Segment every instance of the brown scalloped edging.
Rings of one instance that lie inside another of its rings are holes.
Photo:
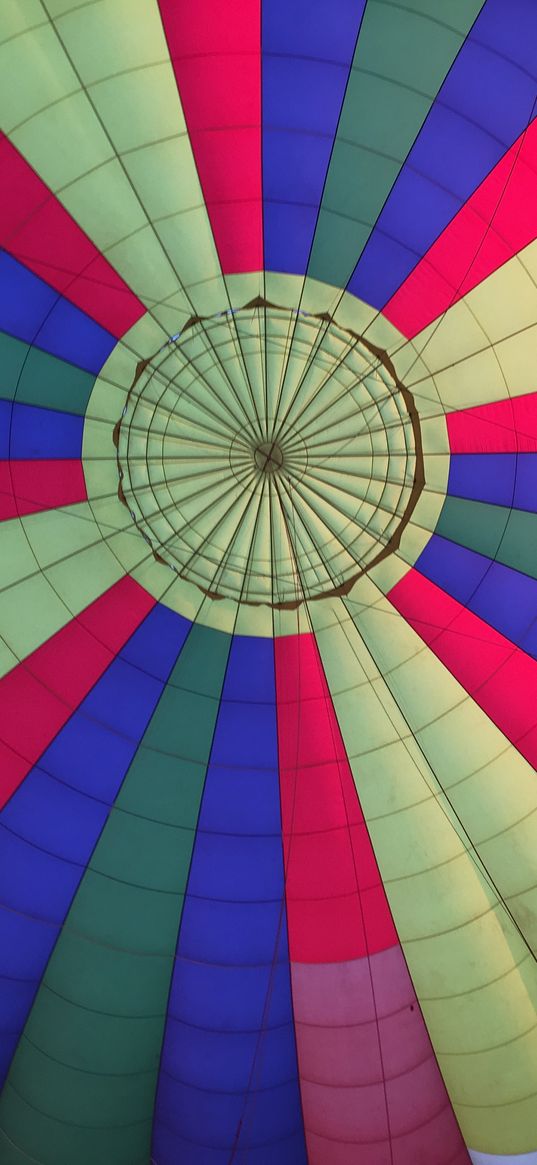
[[[373,559],[341,584],[310,596],[305,595],[300,599],[277,602],[266,600],[253,600],[236,597],[207,589],[165,561],[153,546],[149,537],[141,528],[136,518],[132,517],[133,523],[151,548],[155,561],[174,571],[178,577],[197,587],[206,597],[216,601],[226,600],[256,607],[265,606],[278,610],[296,610],[305,602],[311,602],[330,597],[343,597],[349,594],[356,582],[399,548],[403,533],[409,523],[425,484],[423,446],[418,412],[411,392],[397,376],[393,363],[384,350],[375,345],[353,330],[343,326],[327,312],[316,313],[308,312],[307,317],[332,325],[361,344],[383,365],[404,401],[413,432],[415,448],[415,463],[414,478],[409,499],[397,528],[386,544]],[[234,313],[251,310],[266,309],[291,313],[294,309],[269,301],[258,295],[241,307],[234,309]],[[122,487],[123,471],[119,459],[119,441],[122,418],[114,426],[112,437],[115,448],[119,479],[118,488],[118,498],[132,514]],[[128,405],[132,393],[142,374],[163,349],[161,348],[151,356],[138,362],[133,380],[127,395],[125,409]],[[191,316],[181,331],[180,336],[198,324],[218,319],[220,315]]]

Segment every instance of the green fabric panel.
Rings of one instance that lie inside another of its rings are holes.
[[[57,943],[12,1064],[2,1103],[2,1123],[9,1137],[27,1153],[48,1165],[136,1165],[149,1160],[153,1109],[171,975],[196,826],[231,639],[223,633],[194,624],[131,766],[94,852]]]
[[[389,193],[466,35],[482,6],[482,0],[466,0],[447,6],[443,21],[432,16],[430,4],[416,4],[409,8],[386,4],[380,0],[368,0],[341,114],[322,201],[308,272],[314,278],[342,287],[346,285]]]
[[[501,506],[447,496],[435,532],[439,535],[533,577],[537,579],[537,514],[530,513]]]
[[[57,358],[35,347],[30,348],[26,343],[0,332],[0,397],[14,401],[69,412],[83,416],[96,378],[84,370]]]
[[[513,509],[510,513],[504,538],[498,554],[498,560],[537,579],[537,515]]]
[[[98,1165],[106,1165],[110,1162],[120,1162],[124,1165],[148,1165],[150,1159],[148,1149],[140,1154],[140,1124],[128,1128],[113,1128],[108,1131],[107,1151],[110,1156],[102,1156],[102,1130],[89,1127],[84,1129],[80,1138],[81,1155],[72,1157],[73,1129],[64,1124],[53,1122],[40,1110],[28,1106],[20,1095],[7,1084],[9,1099],[4,1126],[4,1131],[0,1129],[0,1160],[3,1165],[56,1165],[67,1160],[70,1165]],[[25,1132],[25,1150],[17,1148],[22,1127]]]

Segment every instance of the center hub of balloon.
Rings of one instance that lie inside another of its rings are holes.
[[[282,469],[284,462],[284,454],[280,445],[275,442],[267,441],[259,444],[254,451],[254,462],[257,469],[264,473],[275,473]]]
[[[283,607],[350,591],[356,580],[396,549],[423,487],[423,458],[419,420],[412,396],[398,378],[387,354],[324,313],[318,315],[280,307],[259,298],[240,308],[192,319],[153,356],[139,363],[122,415],[114,430],[121,500],[128,508],[133,523],[151,549],[156,560],[212,598]]]

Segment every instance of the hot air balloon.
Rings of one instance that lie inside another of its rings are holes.
[[[534,0],[81,0],[4,0],[0,6],[1,213],[0,508],[0,902],[0,1163],[17,1165],[537,1165],[537,782],[537,6]]]

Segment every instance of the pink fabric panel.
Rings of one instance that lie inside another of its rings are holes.
[[[537,393],[528,393],[527,395],[479,406],[449,414],[446,418],[451,453],[468,453],[537,452]]]
[[[469,1159],[446,1091],[400,947],[396,946],[367,958],[331,964],[292,964],[292,987],[304,1117],[310,1165],[400,1165],[468,1165]]]
[[[69,459],[47,461],[35,460],[22,460],[0,461],[0,521],[11,518],[84,501],[87,497],[83,468],[80,460]]]
[[[501,159],[439,237],[384,308],[386,317],[410,339],[535,239],[537,232],[535,209],[537,198],[537,120],[534,120]]]
[[[4,805],[45,749],[155,604],[155,599],[129,576],[124,576],[90,605],[3,677],[0,681],[0,807]]]
[[[533,765],[537,767],[537,661],[531,657],[413,568],[389,592],[388,599],[504,734]]]
[[[261,17],[260,0],[197,0],[196,4],[180,3],[175,0],[159,0],[161,15],[198,172],[223,272],[228,273],[261,270],[263,266],[261,104]]]
[[[360,804],[314,637],[303,635],[279,638],[275,642],[276,678],[282,819],[289,940],[291,959],[303,962],[334,962],[392,946],[398,941]]]
[[[145,313],[145,307],[59,201],[6,137],[0,134],[0,167],[2,174],[0,205],[0,245],[113,335],[120,337]]]

